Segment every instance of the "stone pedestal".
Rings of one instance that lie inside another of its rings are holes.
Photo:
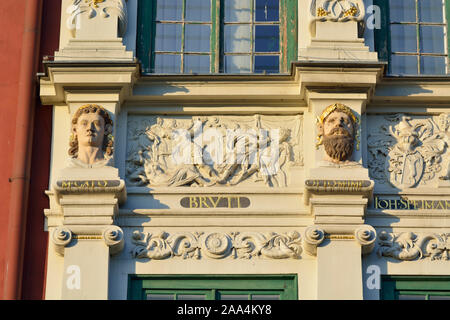
[[[311,169],[305,184],[305,204],[309,205],[314,221],[314,225],[308,228],[305,233],[304,245],[307,252],[313,255],[317,255],[318,275],[317,299],[363,299],[362,264],[361,255],[371,252],[374,246],[376,238],[376,231],[372,226],[364,224],[364,216],[367,204],[373,191],[374,183],[368,176],[368,170],[361,167],[342,168],[330,168],[321,167]]]
[[[122,37],[125,33],[127,24],[127,17],[126,2],[123,0],[105,0],[101,2],[96,2],[92,0],[73,1],[63,0],[63,10],[65,13],[65,21],[63,20],[61,25],[62,31],[61,47],[59,51],[55,52],[55,61],[133,61],[133,52],[127,51],[122,42]]]
[[[119,253],[124,247],[123,232],[119,227],[114,225],[114,219],[118,211],[119,203],[126,202],[126,193],[124,181],[119,179],[117,169],[112,167],[104,167],[95,169],[73,168],[67,168],[62,171],[54,187],[56,200],[60,206],[63,216],[62,224],[51,230],[51,237],[57,254],[64,256],[64,272],[62,280],[62,289],[61,295],[62,299],[108,299],[108,275],[110,256]]]
[[[362,35],[365,15],[364,3],[359,0],[351,2],[346,0],[341,0],[337,2],[319,0],[315,1],[301,1],[299,5],[302,11],[306,9],[309,13],[309,21],[299,22],[300,34],[308,34],[299,40],[299,60],[324,61],[377,61],[377,52],[370,52],[369,47],[365,45]]]

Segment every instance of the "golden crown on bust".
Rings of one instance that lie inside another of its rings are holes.
[[[358,120],[351,109],[345,105],[338,103],[334,103],[336,104],[331,105],[324,110],[319,118],[317,119],[320,124],[324,124],[323,123],[328,116],[329,115],[333,112],[336,111],[340,111],[345,113],[351,118],[354,123],[358,123]]]
[[[348,115],[352,120],[356,132],[355,133],[356,149],[359,150],[360,146],[360,134],[359,130],[356,130],[356,125],[360,124],[359,118],[355,116],[354,112],[347,106],[338,102],[327,107],[317,119],[317,121],[321,126],[329,115],[335,111],[339,111],[344,113]],[[318,149],[321,144],[322,146],[323,140],[323,134],[319,133],[317,137],[316,148]]]

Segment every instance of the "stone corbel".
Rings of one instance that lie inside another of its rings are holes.
[[[51,239],[55,246],[55,250],[58,255],[64,256],[65,248],[74,240],[103,240],[106,246],[108,246],[110,250],[109,252],[111,256],[116,255],[122,251],[124,247],[124,240],[123,231],[120,227],[113,225],[102,228],[88,228],[84,230],[78,226],[73,227],[72,230],[65,226],[56,227],[51,234]]]
[[[348,226],[318,226],[314,225],[306,228],[303,243],[306,252],[311,255],[316,256],[317,254],[317,247],[321,245],[325,239],[334,240],[355,240],[361,247],[361,253],[364,255],[371,253],[374,248],[377,237],[375,229],[371,225]]]

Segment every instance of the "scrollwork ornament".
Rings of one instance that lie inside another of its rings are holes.
[[[110,247],[110,255],[115,255],[119,253],[123,250],[124,245],[124,241],[123,232],[121,228],[117,226],[109,226],[103,231],[102,236],[107,246]]]
[[[306,252],[311,255],[316,256],[317,254],[317,247],[324,241],[325,237],[325,232],[321,229],[315,226],[311,226],[307,228],[306,228],[303,242]]]
[[[376,242],[376,231],[372,226],[368,225],[364,225],[356,229],[354,233],[356,241],[361,245],[362,249],[362,254],[367,254],[371,252],[372,252]]]
[[[71,230],[65,227],[60,226],[60,227],[55,228],[51,234],[51,239],[52,241],[55,245],[55,250],[59,255],[64,256],[64,249],[72,240],[72,234]]]
[[[398,234],[391,234],[384,231],[378,236],[378,245],[377,254],[381,257],[389,257],[396,260],[407,261],[419,260],[428,258],[432,261],[439,260],[443,260],[448,261],[450,258],[450,234],[437,234],[433,233],[427,234],[416,234],[412,232],[405,232]]]
[[[199,232],[179,232],[169,236],[166,232],[157,232],[156,234],[134,231],[130,240],[135,246],[131,252],[133,258],[142,259],[151,259],[160,260],[172,257],[181,257],[185,259],[193,258],[200,259],[203,255],[210,258],[219,259],[230,257],[234,258],[247,259],[258,257],[274,259],[300,258],[302,252],[301,239],[300,233],[295,231],[284,234],[273,233],[267,234],[256,232],[232,232],[228,233],[218,232],[207,233]]]

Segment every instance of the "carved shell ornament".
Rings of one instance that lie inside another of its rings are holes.
[[[310,32],[312,36],[315,36],[315,23],[318,21],[330,21],[335,22],[358,21],[363,21],[365,16],[365,8],[364,4],[362,0],[312,0],[311,3],[310,11],[312,19],[310,23]]]
[[[67,8],[66,12],[70,15],[66,22],[67,28],[73,32],[80,27],[77,22],[78,20],[78,16],[84,14],[88,15],[89,19],[92,19],[99,16],[105,18],[109,18],[112,13],[116,13],[119,18],[119,36],[123,36],[125,34],[127,26],[127,11],[126,4],[125,0],[73,0],[73,3]]]

